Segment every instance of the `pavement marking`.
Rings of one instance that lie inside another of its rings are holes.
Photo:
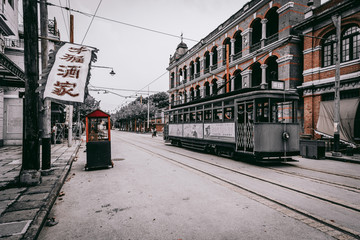
[[[32,220],[27,220],[25,221],[13,222],[0,224],[0,237],[12,236],[15,235],[24,234],[28,228]]]

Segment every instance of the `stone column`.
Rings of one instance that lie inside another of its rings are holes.
[[[262,34],[261,43],[261,47],[264,47],[265,46],[266,34],[266,25],[268,21],[265,17],[264,19],[261,20],[262,26]]]
[[[223,66],[223,59],[225,59],[224,56],[223,52],[224,46],[220,45],[222,46],[220,46],[217,48],[218,54],[218,65],[219,67]]]
[[[213,54],[215,53],[211,52],[209,53],[210,59],[210,69],[211,67],[212,65],[213,67]]]
[[[213,84],[211,83],[209,84],[210,90],[210,97],[213,93]]]
[[[197,64],[198,64],[195,60],[194,65],[194,75],[197,74]],[[194,78],[195,78],[195,77],[194,76]]]
[[[252,38],[252,28],[249,28],[245,30],[241,33],[243,42],[242,47],[243,45],[243,56],[244,56],[250,53],[250,45]]]
[[[225,84],[225,80],[223,79],[218,79],[218,88],[222,87],[220,90],[219,92],[218,90],[218,94],[222,94],[225,93],[226,86],[222,86]]]
[[[261,66],[262,72],[262,76],[261,89],[265,89],[267,88],[266,85],[267,85],[266,80],[266,70],[268,66],[266,65],[268,64],[262,64]]]
[[[205,87],[204,86],[200,86],[200,90],[199,88],[200,92],[200,97],[203,98],[205,97],[205,91],[204,93]]]
[[[204,74],[205,62],[205,58],[203,57],[201,57],[199,61],[200,61],[200,75],[203,75]]]
[[[234,91],[235,89],[235,78],[232,78],[229,74],[229,79],[232,79],[230,80],[231,86],[231,91]]]
[[[234,38],[230,40],[231,44],[230,60],[232,62],[234,60],[235,50],[235,41],[236,41]]]

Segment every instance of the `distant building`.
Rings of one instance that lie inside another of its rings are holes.
[[[303,93],[304,109],[304,133],[312,137],[319,137],[316,133],[327,136],[333,136],[334,131],[333,116],[336,49],[336,44],[340,44],[340,58],[341,62],[340,69],[340,113],[341,117],[340,136],[341,140],[352,143],[360,142],[360,111],[359,107],[360,93],[360,5],[358,0],[331,0],[320,6],[310,8],[305,14],[305,19],[294,28],[303,34],[303,82],[299,88]],[[335,42],[336,38],[335,26],[331,17],[337,14],[341,15],[341,38],[339,43]]]
[[[307,0],[289,1],[280,0],[266,1],[254,0],[247,3],[238,11],[201,40],[189,50],[183,41],[178,45],[174,55],[170,57],[169,72],[169,83],[170,107],[194,101],[200,98],[206,98],[213,95],[227,94],[243,88],[258,87],[265,89],[283,89],[287,91],[296,91],[297,86],[302,85],[302,56],[301,39],[292,33],[292,26],[304,20],[304,13],[308,10]],[[320,0],[315,0],[315,5],[320,6]],[[227,69],[227,59],[229,59],[229,73]]]

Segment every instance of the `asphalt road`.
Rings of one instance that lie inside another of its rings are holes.
[[[130,142],[140,143],[164,155],[164,144],[160,137],[153,138],[149,135],[136,134],[116,131],[112,131],[112,158],[115,164],[114,168],[89,171],[85,171],[86,155],[84,144],[80,150],[78,160],[74,163],[68,179],[62,189],[62,196],[58,198],[49,216],[54,217],[58,224],[51,227],[44,227],[38,239],[332,239],[332,237],[304,223],[250,198],[228,186],[220,183],[205,175],[160,157],[134,145]],[[214,159],[215,162],[222,161],[248,171],[259,171],[259,169],[248,164],[195,152],[194,156]],[[187,149],[175,148],[177,152],[189,154]]]

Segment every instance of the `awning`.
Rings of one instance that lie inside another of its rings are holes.
[[[25,74],[23,70],[7,57],[4,53],[0,52],[0,86],[16,87],[20,87],[24,88],[25,86]]]
[[[358,107],[359,106],[360,98],[355,98],[351,99],[344,99],[340,100],[340,127],[339,125],[340,140],[341,140],[347,143],[354,144],[354,132],[355,118]],[[328,136],[334,136],[334,101],[321,101],[320,104],[320,109],[319,116],[316,128],[316,132]]]

